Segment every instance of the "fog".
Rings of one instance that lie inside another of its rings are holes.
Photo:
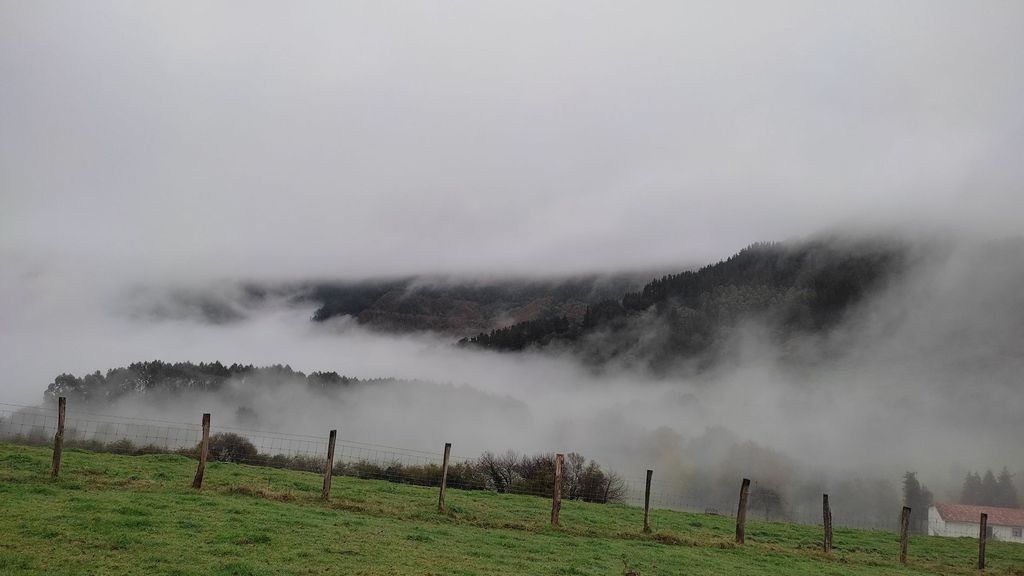
[[[916,470],[941,497],[956,489],[965,468],[1024,467],[1022,245],[1021,232],[1024,132],[1023,4],[1017,2],[679,3],[340,3],[164,2],[0,2],[0,366],[0,401],[35,405],[56,374],[100,371],[142,360],[275,364],[365,378],[398,377],[418,382],[353,389],[335,406],[266,385],[250,401],[266,430],[318,434],[335,426],[348,439],[430,450],[449,440],[467,457],[484,450],[579,451],[633,475],[650,466],[669,479],[709,465],[728,479],[792,459],[807,478],[877,477],[895,483],[904,470]],[[874,296],[831,333],[779,343],[756,324],[738,332],[724,361],[703,372],[658,375],[620,365],[598,372],[557,351],[499,354],[459,348],[441,334],[376,334],[345,318],[312,324],[312,308],[287,296],[247,301],[238,283],[437,274],[463,281],[502,275],[548,277],[572,273],[684,268],[725,257],[751,242],[806,237],[823,231],[863,236],[881,232],[907,238],[924,255],[908,275]],[[113,405],[111,411],[192,421],[204,410],[228,424],[238,406],[198,407],[184,400],[177,406]],[[233,312],[214,324],[201,318],[182,293],[207,295],[229,303]]]
[[[235,418],[241,405],[256,411],[260,430],[317,435],[337,427],[344,439],[434,452],[443,442],[452,442],[458,455],[474,456],[484,451],[581,452],[633,478],[649,467],[684,490],[697,490],[694,471],[714,470],[713,476],[744,475],[825,487],[850,478],[887,480],[890,496],[904,471],[913,469],[941,498],[954,497],[965,470],[1007,466],[1020,471],[1024,454],[1020,373],[1024,367],[1024,298],[1017,287],[1024,276],[1024,253],[1020,239],[989,243],[939,242],[918,245],[911,271],[854,310],[847,319],[830,332],[780,343],[756,324],[738,332],[721,363],[701,373],[681,372],[655,376],[641,369],[612,366],[597,372],[565,352],[491,353],[456,347],[452,337],[430,334],[399,335],[369,331],[347,316],[319,324],[309,321],[313,308],[283,296],[253,303],[237,297],[238,318],[216,324],[187,307],[168,314],[182,303],[159,288],[108,291],[80,282],[66,287],[45,277],[22,278],[19,309],[7,311],[2,345],[9,358],[4,401],[37,404],[47,383],[64,370],[80,375],[147,359],[285,364],[302,371],[327,370],[361,378],[397,377],[411,382],[367,384],[344,390],[334,403],[277,382],[236,382],[221,396],[152,400],[141,398],[102,408],[104,413],[190,422],[203,412],[214,412],[217,425],[254,427]],[[60,318],[60,331],[39,328],[39,318]],[[230,300],[242,292],[209,286],[222,299]],[[154,317],[139,312],[156,307],[163,311]]]

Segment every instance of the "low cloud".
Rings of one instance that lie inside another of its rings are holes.
[[[782,472],[788,460],[821,485],[857,474],[894,480],[909,468],[943,491],[960,481],[962,468],[1022,466],[1021,384],[1024,353],[1021,244],[997,239],[1021,234],[1024,131],[1023,3],[928,2],[742,4],[624,3],[393,4],[155,3],[5,2],[0,8],[0,295],[0,358],[3,401],[32,405],[59,372],[81,374],[148,359],[281,364],[358,376],[416,379],[418,384],[360,388],[338,406],[321,406],[268,389],[252,402],[270,427],[313,434],[337,425],[350,438],[431,450],[448,440],[469,456],[482,449],[578,450],[627,471],[656,466],[660,477],[693,482],[693,469],[713,469],[729,482],[755,465]],[[437,334],[384,335],[342,319],[315,325],[311,307],[284,294],[253,298],[238,288],[240,281],[286,284],[316,278],[402,277],[419,273],[473,277],[678,268],[727,256],[750,242],[808,236],[821,230],[947,238],[902,282],[884,290],[828,335],[780,343],[757,324],[737,333],[721,363],[700,372],[662,375],[621,367],[596,374],[570,355],[536,352],[504,355],[458,348]],[[174,417],[192,421],[199,407],[183,404]]]
[[[4,346],[15,385],[6,388],[5,399],[34,404],[57,372],[87,373],[146,359],[282,364],[304,371],[333,371],[361,378],[397,377],[410,382],[368,383],[343,392],[334,404],[271,382],[234,383],[227,394],[205,399],[184,397],[158,406],[142,400],[108,408],[123,415],[191,420],[210,410],[222,425],[232,425],[239,406],[255,410],[262,429],[319,436],[325,429],[341,428],[343,438],[428,451],[451,441],[462,456],[511,449],[523,452],[578,451],[634,476],[649,466],[681,493],[697,490],[710,500],[727,498],[734,475],[751,475],[776,483],[789,482],[793,508],[800,511],[806,493],[834,486],[862,494],[889,486],[880,499],[892,498],[902,471],[913,470],[943,498],[954,495],[965,469],[1018,467],[1023,460],[1019,373],[1024,369],[1024,299],[1015,288],[1024,274],[1021,241],[930,245],[908,274],[864,303],[834,330],[781,342],[756,324],[737,332],[718,364],[699,372],[652,374],[634,367],[610,367],[598,373],[568,353],[549,351],[503,354],[456,347],[451,338],[427,333],[399,335],[370,331],[346,317],[311,323],[312,306],[284,298],[245,303],[247,314],[229,323],[210,322],[202,314],[158,317],[130,314],[118,292],[100,294],[78,289],[41,295],[24,288],[17,316],[8,314]],[[63,313],[61,330],[43,329],[37,319]]]

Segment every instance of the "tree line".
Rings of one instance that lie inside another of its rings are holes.
[[[528,455],[510,451],[500,454],[485,452],[476,459],[450,463],[447,480],[448,487],[471,490],[489,490],[498,492],[552,497],[555,471],[555,455],[550,453]],[[576,452],[566,454],[563,469],[562,498],[600,503],[617,502],[622,500],[625,494],[625,483],[617,473],[605,470],[597,463]],[[218,433],[210,437],[208,457],[213,460],[321,472],[325,469],[323,457],[302,455],[291,456],[263,454],[245,437],[234,433]],[[396,460],[384,463],[364,460],[336,463],[333,470],[335,474],[424,486],[439,486],[442,471],[438,464],[406,464]],[[196,458],[198,446],[178,452]]]
[[[449,463],[447,487],[468,490],[486,490],[504,493],[551,497],[553,492],[556,455],[549,453],[529,455],[508,451],[499,455],[487,451],[477,458]],[[208,460],[320,473],[325,470],[325,455],[301,454],[263,453],[246,437],[232,432],[214,433],[209,437]],[[622,502],[626,492],[625,482],[617,473],[603,469],[599,464],[574,451],[565,456],[563,468],[562,498],[597,503]],[[408,464],[396,459],[386,462],[362,459],[348,462],[335,462],[332,474],[421,486],[440,486],[442,468],[436,463]],[[141,455],[173,453],[195,459],[199,457],[199,445],[173,449],[151,444],[139,445],[126,438],[109,442],[92,439],[69,438],[65,443],[65,447],[134,456]],[[40,429],[31,434],[15,436],[7,439],[19,444],[46,446],[51,440]]]
[[[1014,508],[1019,506],[1018,494],[1011,475],[1005,466],[997,477],[991,469],[986,470],[984,477],[973,471],[966,475],[961,491],[960,500],[961,504]]]
[[[181,394],[185,393],[220,392],[232,379],[282,383],[299,383],[312,391],[329,392],[339,390],[351,385],[396,380],[390,379],[378,379],[364,380],[339,374],[333,371],[326,372],[316,371],[308,374],[294,370],[288,365],[275,365],[259,367],[234,363],[226,366],[219,361],[208,363],[177,362],[173,363],[155,360],[133,363],[128,366],[110,369],[103,373],[99,371],[80,377],[67,373],[59,375],[47,386],[44,396],[48,401],[63,396],[74,402],[83,404],[112,402],[129,396],[165,393]]]

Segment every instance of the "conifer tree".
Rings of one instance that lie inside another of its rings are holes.
[[[1013,484],[1012,477],[1005,465],[997,478],[997,484],[999,499],[998,506],[1013,508],[1017,508],[1019,504],[1018,494],[1015,485]]]
[[[960,501],[961,504],[976,505],[982,504],[983,495],[982,492],[982,481],[980,476],[975,472],[967,472],[961,492]]]

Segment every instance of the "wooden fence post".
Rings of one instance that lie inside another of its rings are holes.
[[[979,546],[978,569],[983,571],[985,568],[985,553],[987,537],[987,513],[981,513],[980,518]]]
[[[444,449],[442,469],[438,506],[438,513],[446,513],[446,508],[445,498],[446,492],[446,485],[449,463],[451,443],[445,443]]]
[[[562,470],[564,458],[564,454],[556,454],[555,461],[555,473],[552,500],[551,521],[551,526],[558,526],[559,522],[559,515],[561,503],[562,475]]]
[[[828,494],[823,494],[823,525],[824,533],[823,548],[825,553],[831,553],[833,541],[832,516],[830,507]]]
[[[736,522],[736,534],[735,541],[740,544],[745,543],[745,525],[750,484],[750,480],[746,478],[742,479]]]
[[[201,489],[208,455],[209,443],[210,417],[210,413],[204,413],[202,420],[202,438],[200,446],[199,461],[195,477],[193,482],[192,487],[196,489]]]
[[[329,435],[329,440],[327,458],[322,491],[321,498],[325,501],[329,500],[331,487],[335,447],[337,431],[335,430],[330,430]]]
[[[65,424],[66,404],[66,397],[59,397],[58,402],[58,419],[57,430],[54,439],[54,445],[52,459],[51,479],[55,479],[58,477],[61,465],[61,460],[63,448]]]
[[[900,563],[906,564],[907,560],[908,537],[911,509],[910,507],[904,506],[902,509],[900,521]]]
[[[650,502],[651,484],[653,472],[652,470],[647,470],[646,477],[644,508],[644,514],[643,533],[651,533],[651,528],[649,522],[649,512]]]

